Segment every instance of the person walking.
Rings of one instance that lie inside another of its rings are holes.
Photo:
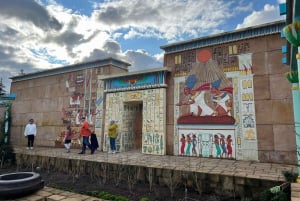
[[[118,127],[114,120],[111,120],[110,124],[108,128],[108,134],[110,141],[110,149],[109,153],[111,153],[115,154],[116,152],[115,139],[116,141],[117,135],[117,129]]]
[[[68,125],[66,130],[65,132],[64,145],[67,151],[67,153],[70,153],[71,144],[72,136],[71,126],[69,125]]]
[[[24,133],[25,137],[27,137],[27,149],[31,149],[32,150],[34,146],[34,141],[37,131],[36,124],[35,124],[33,119],[32,118],[28,121],[30,122],[26,125]]]
[[[82,151],[78,154],[85,154],[86,146],[88,146],[91,151],[91,154],[94,154],[95,150],[91,145],[90,142],[91,131],[89,127],[90,127],[88,122],[85,117],[82,117],[82,125],[80,134],[79,138],[83,137],[82,138]]]

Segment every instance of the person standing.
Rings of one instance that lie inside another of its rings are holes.
[[[108,134],[110,141],[110,149],[111,149],[109,153],[111,153],[115,154],[116,152],[116,148],[115,141],[117,137],[117,129],[118,127],[114,120],[111,120],[110,124],[108,128]]]
[[[27,149],[31,149],[32,150],[34,146],[34,141],[37,131],[36,124],[35,124],[33,119],[32,118],[28,121],[30,122],[26,125],[24,133],[25,137],[27,137],[28,140],[27,145]]]
[[[88,146],[91,151],[91,154],[94,154],[95,149],[91,146],[90,141],[91,131],[89,127],[90,127],[88,122],[85,117],[82,117],[82,125],[80,134],[79,138],[83,137],[82,138],[82,151],[78,154],[85,154],[86,146]]]
[[[91,143],[91,145],[95,151],[99,148],[99,145],[96,134],[94,131],[92,131],[90,139]]]
[[[71,126],[69,125],[68,125],[66,130],[65,132],[64,145],[67,150],[67,153],[70,153],[71,144],[72,136]]]

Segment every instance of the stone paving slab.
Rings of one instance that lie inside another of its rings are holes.
[[[44,187],[44,188],[31,195],[27,196],[12,200],[5,200],[8,201],[105,201],[105,200],[89,196],[73,193],[48,187]]]
[[[37,147],[33,150],[28,150],[24,147],[14,147],[15,152],[24,154],[63,158],[70,159],[77,159],[87,161],[94,161],[115,164],[120,164],[158,168],[176,170],[180,170],[203,173],[212,174],[229,175],[231,176],[253,178],[274,181],[285,181],[282,171],[287,171],[297,173],[297,166],[295,165],[268,163],[263,163],[252,161],[243,161],[219,159],[192,157],[174,156],[165,156],[147,155],[137,152],[126,152],[114,154],[109,154],[106,152],[97,151],[92,155],[88,154],[82,155],[77,154],[80,150],[77,149],[71,150],[71,153],[66,153],[64,149],[62,148]]]

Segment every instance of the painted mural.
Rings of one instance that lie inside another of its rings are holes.
[[[198,50],[193,50],[185,52],[184,54],[175,56],[174,98],[174,116],[175,126],[174,147],[175,155],[225,158],[244,159],[257,160],[257,145],[253,79],[252,56],[249,52],[250,48],[246,42],[241,44],[220,46]],[[228,136],[230,141],[230,145],[227,149],[227,140]],[[185,140],[185,148],[182,147]]]
[[[67,125],[71,125],[72,133],[72,147],[80,147],[78,139],[80,132],[81,124],[80,120],[82,116],[85,116],[89,122],[95,128],[91,129],[100,134],[100,130],[96,128],[98,128],[101,123],[101,119],[98,118],[101,113],[100,109],[95,107],[102,104],[101,97],[103,97],[103,85],[101,88],[101,83],[98,83],[96,77],[96,69],[85,69],[87,70],[74,72],[65,75],[64,79],[65,81],[65,86],[66,94],[68,94],[68,101],[62,109],[62,125],[61,132],[57,136],[55,141],[55,145],[59,147],[63,146],[63,142],[65,130]]]
[[[204,63],[195,63],[186,77],[184,81],[179,83],[179,101],[175,102],[179,109],[179,117],[177,120],[177,124],[234,124],[235,120],[232,116],[233,112],[233,97],[232,99],[233,89],[231,79],[227,78],[223,71],[214,60],[209,60],[211,56],[208,50],[203,51],[204,57],[200,57],[202,52],[199,53],[199,59]]]
[[[234,133],[230,130],[203,130],[183,129],[179,129],[179,145],[178,149],[180,150],[180,156],[196,156],[203,157],[218,158],[235,159],[235,144],[234,140],[235,138]]]

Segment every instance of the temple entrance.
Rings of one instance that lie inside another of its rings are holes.
[[[143,105],[142,101],[133,101],[131,102],[124,102],[124,111],[123,120],[124,124],[123,130],[127,137],[124,138],[125,151],[136,150],[137,150],[141,151],[142,145],[142,135],[143,115],[142,113],[143,109]]]
[[[154,88],[156,89],[139,90],[110,93],[106,93],[105,123],[104,135],[104,151],[108,151],[109,147],[108,127],[110,119],[114,119],[118,121],[118,137],[116,141],[117,151],[122,152],[126,152],[131,151],[140,152],[144,154],[159,155],[165,155],[166,151],[166,134],[166,88]]]

